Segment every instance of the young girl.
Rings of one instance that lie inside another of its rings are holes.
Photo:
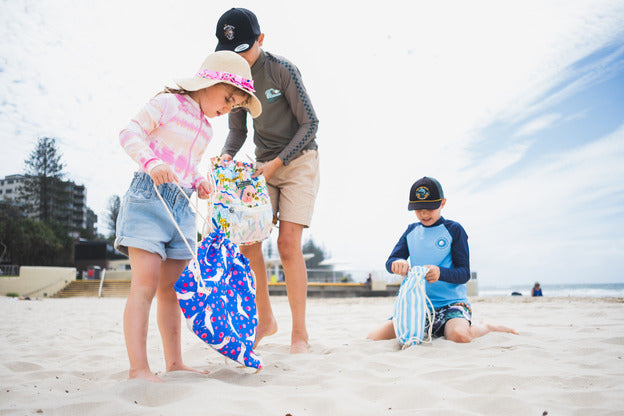
[[[188,197],[195,190],[200,198],[207,198],[212,191],[209,181],[197,171],[197,166],[212,136],[212,129],[207,119],[227,114],[235,107],[245,107],[255,118],[261,113],[261,104],[255,96],[249,64],[234,52],[224,51],[209,56],[194,77],[175,81],[180,89],[167,89],[150,100],[120,134],[120,143],[127,153],[138,163],[139,167],[123,200],[117,220],[117,234],[114,247],[129,256],[132,272],[131,286],[124,313],[124,332],[130,365],[129,378],[140,378],[150,381],[162,381],[149,367],[146,348],[147,329],[151,304],[155,294],[157,298],[157,321],[163,345],[166,371],[186,370],[198,372],[182,363],[180,334],[181,320],[174,284],[186,266],[191,254],[154,189],[154,184],[174,216],[190,246],[195,246],[195,216],[186,199],[174,182],[178,183]]]

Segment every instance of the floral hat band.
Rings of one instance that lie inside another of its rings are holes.
[[[226,81],[232,83],[241,88],[249,92],[255,92],[253,80],[245,78],[239,75],[234,74],[227,72],[223,72],[207,70],[200,70],[196,75],[198,77],[221,81]]]
[[[254,84],[252,77],[251,70],[247,61],[235,52],[223,50],[210,54],[204,61],[194,76],[175,80],[176,84],[181,88],[187,91],[196,91],[213,86],[219,83],[226,83],[249,95],[243,106],[249,111],[253,118],[258,117],[262,111],[262,105],[258,99],[254,94]]]

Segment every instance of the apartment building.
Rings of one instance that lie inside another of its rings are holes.
[[[83,229],[94,230],[94,226],[97,221],[97,215],[90,209],[86,206],[86,189],[84,185],[79,185],[71,181],[63,181],[62,183],[65,190],[65,197],[61,200],[55,200],[52,210],[52,218],[70,229]],[[14,203],[19,206],[18,199],[20,193],[20,189],[24,184],[26,177],[25,175],[15,174],[17,175],[8,175],[4,179],[0,179],[0,200]],[[33,217],[38,216],[38,213],[30,213]]]
[[[0,200],[7,200],[12,201],[16,199],[19,195],[20,188],[26,176],[17,174],[18,175],[9,175],[4,178],[0,180]]]

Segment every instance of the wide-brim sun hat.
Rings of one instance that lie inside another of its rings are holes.
[[[254,94],[255,90],[253,84],[250,67],[246,60],[236,53],[224,50],[213,53],[207,57],[195,75],[191,78],[177,79],[173,81],[181,88],[188,91],[196,91],[221,83],[225,83],[233,86],[248,94],[249,98],[243,106],[248,110],[253,118],[258,117],[262,111],[262,107],[260,102]]]

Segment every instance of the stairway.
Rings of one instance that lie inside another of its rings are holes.
[[[56,298],[83,297],[97,297],[100,284],[100,280],[76,280],[71,282],[52,297]],[[102,289],[102,297],[127,297],[130,289],[130,280],[105,280]]]

